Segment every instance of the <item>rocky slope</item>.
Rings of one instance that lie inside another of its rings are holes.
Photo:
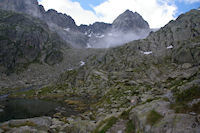
[[[47,25],[41,21],[35,18],[25,15],[17,13],[12,12],[10,11],[0,10],[0,64],[1,68],[0,71],[3,72],[7,72],[18,71],[22,70],[28,65],[33,62],[44,63],[42,62],[47,63],[50,65],[56,64],[62,61],[63,57],[63,52],[62,54],[61,48],[68,48],[68,45],[61,40],[58,35],[50,31]]]
[[[11,131],[15,130],[26,131],[50,131],[54,132],[58,131],[63,132],[76,133],[80,132],[87,133],[119,133],[117,132],[128,133],[138,132],[147,133],[189,133],[193,132],[196,133],[200,132],[200,92],[200,48],[200,10],[191,10],[191,11],[178,17],[177,20],[171,22],[156,32],[152,32],[146,39],[134,41],[122,46],[108,49],[100,55],[91,56],[87,58],[87,63],[76,69],[65,71],[55,83],[39,90],[33,90],[25,92],[20,92],[9,96],[12,97],[37,98],[42,99],[52,99],[65,102],[66,104],[70,104],[76,107],[80,110],[84,110],[87,106],[85,105],[90,105],[89,109],[83,113],[76,116],[67,117],[61,112],[51,118],[43,118],[43,117],[31,119],[5,122],[0,125],[1,131]],[[46,128],[40,128],[38,123],[48,119],[48,126],[42,125]],[[78,98],[86,98],[89,102],[85,103]]]

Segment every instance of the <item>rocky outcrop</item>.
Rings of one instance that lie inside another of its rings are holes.
[[[52,9],[51,9],[46,12],[45,13],[45,22],[50,23],[52,23],[62,28],[68,30],[66,29],[71,30],[77,30],[77,27],[74,20],[69,16],[65,14],[59,13],[56,11]]]

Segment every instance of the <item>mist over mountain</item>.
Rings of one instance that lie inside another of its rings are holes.
[[[105,28],[105,31],[102,33],[98,33],[96,34],[93,32],[89,34],[91,37],[89,41],[89,46],[99,48],[106,48],[118,46],[134,40],[136,40],[144,38],[149,34],[150,30],[148,23],[136,12],[134,14],[132,11],[126,10],[126,11],[116,18],[110,26],[109,28]]]
[[[47,23],[50,29],[58,34],[59,36],[73,47],[78,48],[106,48],[121,45],[128,42],[146,37],[150,31],[148,23],[137,13],[133,13],[133,12],[128,10],[123,13],[118,17],[116,18],[112,24],[108,24],[101,22],[97,22],[93,24],[89,25],[83,25],[77,26],[74,21],[72,17],[65,14],[59,13],[52,9],[45,11],[42,5],[38,5],[37,0],[15,0],[17,1],[9,0],[2,0],[0,3],[0,8],[6,10],[10,10],[31,15],[38,18]]]

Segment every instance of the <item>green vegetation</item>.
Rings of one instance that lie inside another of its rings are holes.
[[[192,88],[185,90],[182,92],[174,95],[176,95],[176,102],[185,102],[190,101],[197,98],[200,98],[200,87],[196,86],[193,86]]]
[[[152,110],[152,112],[151,110],[147,116],[146,120],[147,124],[151,125],[152,126],[162,119],[163,117],[163,116],[154,110]]]
[[[125,133],[135,133],[135,126],[132,121],[133,120],[129,120],[126,124],[126,128]]]
[[[177,89],[174,90],[174,93],[176,100],[174,104],[173,102],[170,106],[171,108],[175,110],[176,113],[184,113],[193,112],[200,113],[200,103],[195,104],[191,106],[188,106],[188,102],[193,101],[191,100],[200,98],[200,90],[199,86],[193,86],[192,88],[185,90],[181,92]]]
[[[22,123],[12,124],[8,125],[13,128],[16,127],[16,128],[20,127],[25,126],[35,127],[36,125],[36,124],[30,121],[26,121]]]
[[[113,116],[100,122],[96,129],[95,129],[93,133],[104,133],[109,129],[117,122],[118,118],[117,118]]]
[[[132,108],[130,110],[122,112],[122,115],[121,113],[120,118],[124,119],[125,120],[129,119],[129,113]]]

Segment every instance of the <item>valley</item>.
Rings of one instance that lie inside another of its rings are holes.
[[[175,20],[170,21],[168,24],[156,31],[151,31],[147,22],[138,14],[128,10],[123,13],[111,24],[102,23],[98,22],[88,26],[86,25],[76,26],[71,17],[52,10],[46,12],[35,2],[28,4],[30,9],[35,9],[38,14],[36,16],[32,14],[33,12],[24,13],[25,8],[17,8],[17,5],[28,3],[16,3],[10,0],[3,0],[0,4],[0,83],[0,133],[6,132],[7,133],[16,132],[24,133],[29,132],[34,133],[38,132],[63,133],[200,133],[200,10],[194,9],[181,15]],[[16,5],[16,9],[10,10],[9,6],[4,6],[6,1]],[[138,38],[133,38],[132,33],[137,34]],[[130,37],[121,36],[121,34],[127,35],[131,33]],[[51,17],[52,14],[58,17]],[[121,38],[121,42],[117,38]]]

